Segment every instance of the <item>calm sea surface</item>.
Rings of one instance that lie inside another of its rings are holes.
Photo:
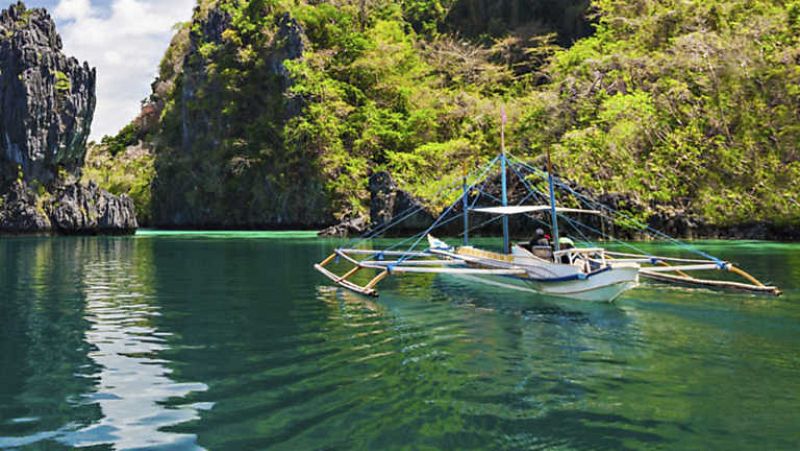
[[[377,300],[335,289],[311,268],[337,243],[298,234],[242,233],[147,233],[131,238],[0,238],[0,448],[187,449],[467,449],[615,449],[638,448],[703,449],[796,449],[800,444],[800,245],[752,242],[699,242],[705,250],[739,263],[754,273],[783,287],[785,296],[774,298],[696,290],[663,290],[650,285],[626,294],[613,305],[597,305],[488,289],[448,276],[412,276],[386,281]]]

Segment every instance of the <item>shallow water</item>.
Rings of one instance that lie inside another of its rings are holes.
[[[0,247],[0,448],[60,449],[76,446],[100,449],[160,448],[261,449],[512,448],[609,449],[637,448],[794,449],[800,441],[800,245],[751,242],[700,242],[704,250],[740,263],[755,274],[780,284],[786,295],[778,298],[646,286],[623,296],[611,306],[525,296],[483,287],[448,276],[412,276],[386,281],[379,299],[369,299],[334,288],[310,266],[326,256],[334,242],[312,238],[307,234],[241,233],[147,233],[131,238],[1,238]]]

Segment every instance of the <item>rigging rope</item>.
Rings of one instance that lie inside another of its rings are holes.
[[[587,203],[587,205],[596,209],[604,209],[610,213],[622,216],[627,220],[632,222],[651,234],[671,242],[688,251],[711,260],[718,264],[724,263],[722,260],[699,249],[685,242],[670,236],[665,233],[651,227],[632,217],[624,212],[614,209],[576,191],[559,178],[554,176],[554,183],[559,187]],[[547,176],[545,172],[530,165],[514,155],[507,156],[524,168],[528,169],[531,173],[542,177]]]

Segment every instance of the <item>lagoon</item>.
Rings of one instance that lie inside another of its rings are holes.
[[[611,305],[597,305],[489,289],[447,276],[418,275],[388,280],[376,300],[337,289],[311,268],[337,243],[305,232],[150,232],[131,237],[0,238],[0,448],[207,449],[465,449],[589,449],[661,448],[682,449],[794,449],[800,437],[800,245],[762,242],[697,242],[702,249],[741,264],[758,277],[776,283],[786,294],[778,298],[687,289],[667,290],[650,284],[628,293]]]

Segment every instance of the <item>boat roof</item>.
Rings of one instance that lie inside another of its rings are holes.
[[[526,206],[522,205],[521,206],[489,207],[483,207],[470,209],[474,212],[501,215],[513,215],[546,211],[550,211],[551,207],[547,205]],[[559,213],[576,213],[601,214],[601,212],[597,210],[590,210],[567,208],[557,207],[556,210]]]

